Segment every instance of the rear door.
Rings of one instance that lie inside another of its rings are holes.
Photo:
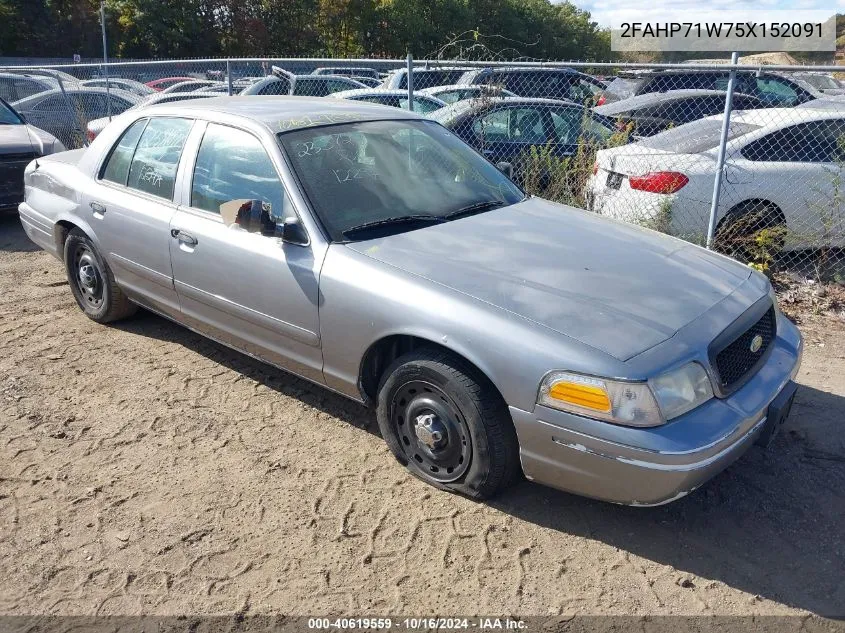
[[[260,200],[280,228],[284,219],[297,216],[274,163],[260,139],[249,131],[209,122],[203,130],[198,129],[191,141],[191,164],[181,183],[181,205],[172,220],[170,250],[176,289],[181,301],[183,319],[192,327],[245,352],[319,382],[323,381],[318,316],[318,277],[323,255],[316,256],[311,245],[284,243],[279,233],[265,235],[245,231],[235,222],[239,207],[254,200]]]
[[[136,301],[171,316],[179,316],[179,305],[174,288],[170,257],[170,222],[177,208],[173,200],[178,166],[184,145],[193,124],[189,118],[157,117],[137,121],[129,127],[109,153],[101,168],[82,212],[86,213],[117,280]]]
[[[729,198],[733,204],[750,199],[764,199],[775,203],[784,213],[790,233],[789,242],[796,247],[841,246],[845,240],[845,226],[843,220],[845,193],[843,166],[845,162],[845,120],[816,121],[786,127],[758,139],[742,148],[739,157],[732,162],[738,169],[746,171],[751,177],[740,183],[731,183],[735,178],[729,169],[726,175]]]

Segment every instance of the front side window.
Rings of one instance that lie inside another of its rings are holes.
[[[139,139],[148,121],[147,119],[141,119],[130,126],[124,133],[112,149],[101,174],[102,179],[122,185],[126,185],[132,158]]]
[[[198,152],[192,181],[191,206],[202,210],[221,215],[229,225],[233,222],[239,208],[245,203],[258,200],[269,207],[270,216],[279,222],[293,215],[283,187],[274,166],[259,140],[249,133],[230,127],[210,123],[206,130]]]
[[[142,133],[131,162],[127,185],[131,188],[151,194],[172,201],[175,184],[176,172],[184,145],[193,122],[187,119],[162,117],[151,119]]]
[[[369,231],[357,232],[361,226],[387,222],[392,231],[410,230],[419,226],[402,223],[402,219],[438,221],[449,213],[482,204],[492,208],[513,204],[523,198],[522,192],[497,169],[449,131],[432,121],[392,121],[388,120],[345,124],[306,129],[279,134],[279,139],[320,221],[334,241],[374,237]]]

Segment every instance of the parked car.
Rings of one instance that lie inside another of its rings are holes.
[[[146,85],[156,91],[161,91],[175,84],[190,81],[196,80],[196,77],[182,76],[177,77],[167,77],[155,79],[145,83]]]
[[[604,87],[604,83],[584,73],[566,68],[502,67],[474,69],[466,72],[456,83],[466,85],[488,84],[498,86],[523,97],[563,99],[594,106]]]
[[[517,96],[513,92],[495,85],[489,85],[485,84],[477,85],[456,85],[438,86],[422,89],[418,93],[435,97],[450,105],[459,101],[467,99],[491,97],[512,97]]]
[[[640,137],[651,136],[666,129],[702,118],[724,112],[727,93],[722,91],[698,90],[672,90],[660,93],[647,93],[594,108],[594,112],[615,120],[618,130],[630,129],[631,134]],[[757,97],[735,93],[732,98],[732,109],[738,110],[758,109],[768,106]]]
[[[829,75],[824,73],[808,72],[797,72],[791,74],[794,78],[801,80],[811,85],[825,95],[841,95],[845,94],[845,85],[840,81]]]
[[[190,93],[181,92],[173,93],[165,93],[163,92],[155,93],[146,99],[129,108],[129,111],[142,107],[179,101],[184,101],[207,98],[218,96],[214,93],[198,91]],[[99,134],[115,117],[104,117],[95,119],[89,121],[86,128],[86,137],[89,143],[93,141]]]
[[[373,88],[380,87],[382,83],[382,78],[376,79],[370,77],[354,76],[349,77],[358,82],[363,84],[368,87]]]
[[[24,199],[24,169],[33,159],[65,150],[61,142],[48,132],[28,124],[7,102],[0,98],[0,213],[13,209]]]
[[[322,75],[295,75],[277,67],[273,67],[273,74],[253,83],[243,90],[240,94],[244,96],[259,95],[291,95],[320,97],[341,91],[368,88],[363,84],[344,76]]]
[[[788,111],[768,109],[732,113],[730,123],[724,177],[718,212],[717,236],[735,256],[747,258],[755,236],[763,229],[779,235],[777,248],[845,247],[845,217],[837,198],[845,151],[845,111],[797,108]],[[671,129],[631,145],[598,151],[595,171],[587,185],[588,209],[613,218],[647,224],[657,221],[669,208],[668,231],[675,235],[702,241],[707,232],[722,122],[722,116],[714,116]]]
[[[109,88],[115,88],[131,92],[139,96],[144,97],[155,93],[156,91],[143,83],[129,79],[121,78],[109,78],[108,80],[104,79],[91,79],[80,82],[82,86],[106,88],[107,84]]]
[[[357,79],[364,77],[377,80],[380,79],[379,73],[375,69],[367,67],[318,67],[311,73],[315,75],[325,75],[344,76]]]
[[[576,103],[544,99],[507,98],[461,101],[433,113],[429,116],[448,128],[494,163],[502,162],[509,163],[514,170],[514,177],[521,183],[523,179],[523,162],[531,147],[546,147],[554,156],[563,157],[572,155],[577,151],[579,143],[587,139],[600,144],[607,140],[615,131],[613,122]]]
[[[2,72],[0,75],[0,97],[9,103],[15,102],[36,94],[38,94],[59,87],[58,81],[52,77],[37,75],[29,75],[17,72],[11,73]]]
[[[492,496],[522,473],[533,481],[622,504],[649,505],[671,502],[695,489],[740,457],[757,440],[767,440],[789,414],[802,347],[801,334],[778,310],[768,279],[749,267],[694,245],[525,194],[499,171],[442,126],[410,112],[343,100],[266,98],[221,97],[133,111],[106,129],[88,149],[40,159],[26,167],[27,200],[19,206],[22,224],[31,240],[65,263],[70,290],[84,314],[101,324],[130,316],[139,304],[280,368],[375,408],[381,434],[398,460],[423,481],[477,498]]]
[[[699,70],[691,68],[683,70],[638,71],[631,73],[623,73],[615,80],[609,84],[599,99],[597,105],[602,105],[640,94],[687,89],[726,90],[731,70]],[[772,107],[790,107],[821,97],[822,93],[806,83],[783,74],[767,71],[737,71],[735,91],[757,97]]]
[[[422,68],[415,67],[413,71],[413,82],[415,90],[441,85],[454,84],[469,68],[464,67]],[[381,87],[387,89],[408,89],[408,81],[407,68],[401,68],[392,71],[385,77]]]
[[[328,95],[331,97],[380,104],[404,109],[408,109],[408,92],[400,90],[374,89],[358,89],[338,92]],[[446,103],[434,97],[422,94],[414,94],[413,111],[423,114],[428,114],[446,106]]]
[[[56,136],[66,147],[80,147],[85,141],[85,126],[87,121],[107,116],[110,110],[112,116],[118,115],[141,101],[141,97],[123,90],[91,87],[67,87],[63,90],[55,89],[46,91],[16,102],[12,104],[18,112],[24,116],[28,122]]]
[[[163,93],[194,92],[202,88],[224,85],[221,81],[191,79],[186,81],[175,83],[160,91]]]

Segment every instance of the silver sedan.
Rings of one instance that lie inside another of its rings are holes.
[[[89,148],[40,158],[25,169],[26,199],[18,211],[29,238],[64,262],[73,296],[86,315],[100,323],[128,317],[141,305],[238,350],[376,409],[380,432],[398,461],[430,484],[477,498],[492,496],[520,476],[587,496],[634,505],[659,505],[687,494],[733,462],[756,441],[767,443],[789,413],[802,349],[801,334],[778,310],[767,278],[733,260],[661,234],[526,195],[498,169],[440,125],[410,112],[344,100],[279,97],[225,97],[133,109],[105,129]]]

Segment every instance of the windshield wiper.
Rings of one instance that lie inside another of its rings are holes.
[[[430,215],[410,215],[404,216],[390,217],[361,224],[342,231],[343,236],[349,238],[360,233],[375,229],[396,225],[411,224],[438,224],[444,221],[443,217]]]
[[[469,216],[487,211],[507,205],[506,202],[501,200],[489,200],[487,201],[477,202],[458,209],[441,216],[445,220],[451,220]]]

